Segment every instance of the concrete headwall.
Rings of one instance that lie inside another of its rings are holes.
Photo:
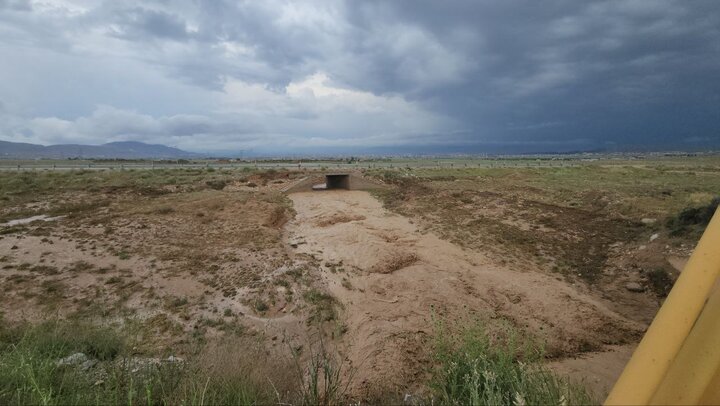
[[[315,174],[303,178],[292,184],[285,187],[282,191],[286,193],[307,192],[313,191],[313,186],[320,184],[330,183],[328,189],[364,190],[368,190],[385,188],[386,186],[382,184],[366,178],[361,175],[353,173],[343,174],[332,173],[332,174]],[[338,175],[348,175],[346,177],[332,179]],[[326,179],[326,175],[331,177]]]

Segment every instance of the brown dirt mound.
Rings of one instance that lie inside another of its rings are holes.
[[[396,252],[387,256],[370,269],[370,272],[385,274],[391,273],[409,266],[417,262],[419,258],[414,252]]]
[[[365,220],[366,217],[361,215],[351,215],[344,213],[340,213],[331,216],[323,218],[316,222],[317,226],[322,227],[327,227],[335,224],[344,223],[355,221]]]

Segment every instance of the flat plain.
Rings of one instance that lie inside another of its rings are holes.
[[[535,344],[539,365],[600,401],[607,393],[689,257],[720,194],[720,157],[705,156],[583,161],[505,164],[468,160],[436,165],[411,160],[344,168],[381,186],[371,191],[282,192],[306,176],[333,168],[204,167],[125,169],[25,170],[0,172],[0,254],[1,364],[11,366],[25,337],[99,328],[113,342],[111,354],[94,351],[98,364],[82,371],[90,398],[100,391],[121,391],[123,401],[134,392],[133,384],[108,378],[108,367],[117,372],[119,360],[144,364],[179,359],[184,369],[169,395],[159,390],[136,402],[201,403],[196,397],[208,391],[192,385],[201,375],[217,396],[209,399],[223,403],[223,382],[242,382],[244,394],[257,401],[327,403],[345,400],[428,402],[445,394],[438,384],[439,334],[453,335],[468,325],[480,325],[491,346],[515,337]],[[48,389],[55,404],[68,400],[48,377],[47,388],[18,390],[6,385],[0,393],[2,403],[32,403]],[[52,353],[52,362],[77,352],[92,356],[92,338],[72,342]],[[313,396],[312,375],[319,372],[326,387]],[[7,371],[6,382],[23,381]]]

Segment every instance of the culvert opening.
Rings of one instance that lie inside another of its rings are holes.
[[[347,174],[333,174],[331,175],[326,175],[326,183],[327,189],[350,189],[350,176]]]
[[[313,186],[313,190],[324,190],[341,189],[350,190],[350,174],[329,174],[325,176],[325,183]]]

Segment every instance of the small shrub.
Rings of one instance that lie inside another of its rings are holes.
[[[720,197],[716,197],[708,204],[703,206],[686,208],[677,215],[668,219],[666,225],[670,232],[670,236],[679,236],[692,233],[693,231],[700,234],[709,223],[720,203]]]
[[[13,227],[9,227],[1,229],[0,230],[0,235],[5,235],[17,233],[22,233],[28,230],[27,229],[26,227],[18,226],[11,226]]]
[[[268,215],[268,217],[265,222],[265,225],[269,227],[278,228],[284,225],[288,221],[288,217],[285,208],[281,206],[276,206]]]
[[[108,278],[106,282],[105,283],[109,285],[116,284],[122,282],[122,278],[119,276],[114,276],[109,278]]]
[[[94,265],[91,264],[85,261],[75,261],[67,270],[70,272],[76,273],[87,272],[91,271],[95,269]]]
[[[37,265],[30,268],[30,272],[34,272],[39,273],[45,275],[55,275],[59,273],[60,272],[56,267],[47,265]]]
[[[303,294],[305,301],[313,305],[313,310],[307,322],[326,322],[334,320],[337,318],[337,313],[335,307],[337,303],[334,297],[326,293],[321,292],[315,289],[311,289]]]
[[[175,211],[173,207],[169,206],[164,206],[157,208],[155,211],[156,214],[160,214],[162,215],[169,214]]]
[[[179,308],[184,306],[188,304],[188,299],[184,297],[174,297],[169,300],[168,305],[169,307],[174,308]]]
[[[46,280],[41,283],[41,286],[45,294],[48,295],[56,296],[56,297],[60,296],[65,287],[63,283],[57,280]]]
[[[297,374],[300,378],[300,396],[303,405],[335,405],[345,403],[345,394],[352,379],[352,373],[347,380],[343,380],[344,373],[342,360],[337,357],[333,356],[321,340],[317,351],[311,352],[307,365],[303,368],[296,357]]]
[[[312,304],[320,304],[326,302],[331,302],[335,299],[330,295],[326,293],[321,292],[315,289],[310,289],[312,290],[306,291],[303,295],[304,299],[308,302]]]
[[[257,300],[255,303],[254,308],[255,306],[255,310],[261,313],[266,311],[270,308],[269,307],[265,302],[261,300]]]
[[[222,190],[227,186],[227,182],[225,180],[217,179],[212,179],[214,180],[210,180],[206,181],[206,185],[215,190]]]
[[[666,269],[659,268],[651,271],[647,273],[647,275],[651,288],[658,296],[663,297],[667,296],[672,288],[674,283],[673,279]]]

